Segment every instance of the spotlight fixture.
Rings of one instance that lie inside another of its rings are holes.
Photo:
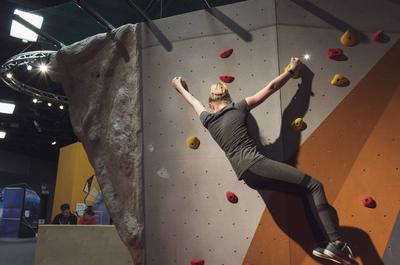
[[[27,66],[27,70],[30,71],[31,71],[33,67],[32,66],[28,64]]]
[[[53,105],[51,104],[53,103],[49,102],[46,104],[50,107]]]
[[[15,20],[12,20],[10,35],[13,37],[19,38],[26,42],[28,41],[35,42],[37,41],[38,36],[37,34],[21,24]],[[43,17],[38,15],[33,14],[29,12],[25,12],[21,10],[15,9],[14,14],[19,16],[26,21],[35,27],[39,29],[41,29],[43,22]]]
[[[49,66],[47,64],[43,63],[42,62],[39,66],[39,71],[43,73],[47,73],[49,69]]]
[[[305,59],[303,60],[309,60],[311,56],[309,55],[311,54],[306,54],[308,53],[304,54],[303,58]]]
[[[8,79],[12,79],[13,77],[12,73],[7,73],[6,76]]]
[[[36,104],[37,102],[38,104],[38,99],[37,98],[33,98],[32,101],[32,102]]]
[[[4,131],[0,131],[0,139],[4,139],[6,136],[6,132]]]
[[[57,144],[56,140],[55,142],[54,140],[51,144],[52,146],[53,144],[53,146]]]
[[[65,106],[61,105],[58,107],[62,110],[65,108],[63,107]]]
[[[15,109],[15,103],[7,101],[0,101],[0,113],[9,114],[13,114]]]

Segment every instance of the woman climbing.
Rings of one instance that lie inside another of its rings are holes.
[[[299,72],[302,62],[297,58],[291,58],[289,70],[277,77],[257,93],[237,102],[233,102],[226,86],[222,83],[218,83],[211,86],[209,96],[209,102],[210,112],[206,111],[203,105],[185,89],[181,77],[175,77],[172,81],[173,86],[193,108],[199,117],[202,123],[225,153],[239,179],[245,181],[249,187],[257,190],[278,188],[289,192],[296,188],[306,193],[308,197],[316,220],[329,241],[313,250],[313,255],[342,264],[350,265],[358,264],[353,255],[348,245],[343,241],[338,229],[338,219],[336,213],[327,201],[322,183],[289,165],[269,159],[258,151],[255,141],[249,136],[246,120],[251,109],[256,107],[284,85],[288,80]]]

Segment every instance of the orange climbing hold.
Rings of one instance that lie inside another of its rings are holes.
[[[345,77],[339,74],[335,74],[331,81],[331,85],[337,86],[340,87],[344,87],[349,85],[350,81]]]
[[[198,149],[200,145],[200,141],[197,137],[193,136],[189,136],[191,137],[187,138],[186,142],[187,146],[191,149]]]
[[[357,37],[355,32],[351,30],[348,30],[341,36],[340,41],[344,46],[349,46],[347,47],[353,46],[357,44]]]
[[[227,200],[232,203],[234,204],[238,203],[238,197],[232,192],[228,191],[226,194]]]
[[[205,263],[204,259],[192,259],[191,261],[191,265],[204,265]]]
[[[370,196],[365,196],[361,198],[361,202],[364,207],[371,208],[376,208],[376,201]]]
[[[220,53],[220,57],[222,58],[226,58],[230,57],[233,52],[233,48],[231,48],[226,50],[225,50]]]
[[[235,79],[235,77],[228,75],[221,75],[219,78],[222,82],[227,83],[232,83]]]

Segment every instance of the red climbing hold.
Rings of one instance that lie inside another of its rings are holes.
[[[367,207],[368,208],[376,208],[376,201],[370,196],[365,196],[363,197],[362,197],[361,201],[363,206]]]
[[[374,33],[373,34],[373,40],[377,42],[378,42],[382,41],[384,37],[384,33],[383,30],[379,30],[381,31],[378,31]]]
[[[220,57],[222,58],[226,58],[230,57],[233,52],[233,48],[231,48],[226,50],[225,50],[220,53]]]
[[[228,192],[227,191],[226,196],[229,202],[234,203],[232,204],[236,204],[238,201],[238,197],[232,192]]]
[[[255,265],[251,263],[250,263],[246,263],[243,265]]]
[[[329,48],[327,52],[328,57],[331,59],[337,60],[338,59],[343,56],[343,50],[339,48]]]
[[[205,263],[203,259],[192,259],[191,261],[191,265],[204,265]]]
[[[219,78],[222,82],[227,83],[232,83],[235,79],[235,77],[227,75],[221,75]]]

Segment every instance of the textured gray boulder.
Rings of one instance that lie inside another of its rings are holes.
[[[120,237],[131,253],[135,265],[144,264],[144,219],[143,196],[142,155],[142,133],[139,52],[136,25],[126,25],[114,30],[111,34],[100,34],[86,39],[61,49],[51,61],[52,70],[51,77],[62,84],[69,101],[69,109],[72,126],[77,136],[82,143],[94,168],[109,211]]]

